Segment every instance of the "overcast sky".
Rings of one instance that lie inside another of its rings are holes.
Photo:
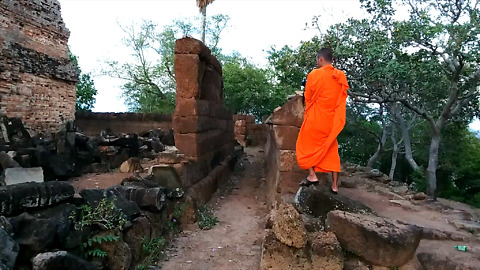
[[[79,57],[79,64],[83,72],[91,72],[94,76],[95,85],[98,90],[94,111],[101,112],[121,112],[127,110],[122,99],[120,86],[122,81],[99,75],[102,64],[106,59],[112,59],[120,62],[129,57],[129,52],[121,42],[123,33],[118,24],[130,25],[143,19],[155,21],[159,26],[171,24],[175,19],[195,17],[200,15],[195,0],[59,0],[61,4],[62,16],[67,27],[71,32],[69,44],[73,53]],[[261,65],[266,63],[266,51],[273,45],[280,47],[285,45],[298,46],[301,40],[308,40],[318,33],[315,29],[305,30],[305,24],[311,21],[312,17],[318,15],[322,15],[321,25],[325,27],[333,23],[341,22],[350,17],[362,18],[366,16],[364,11],[360,9],[360,2],[356,0],[216,0],[207,8],[207,15],[217,14],[221,13],[230,16],[230,28],[222,34],[221,40],[219,45],[225,53],[236,51]],[[479,130],[480,122],[477,121],[472,127]]]

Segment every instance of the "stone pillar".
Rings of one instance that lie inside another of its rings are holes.
[[[298,189],[298,185],[302,178],[306,177],[306,172],[299,167],[296,158],[296,142],[303,120],[304,108],[301,96],[295,96],[280,108],[276,109],[272,115],[266,120],[267,132],[267,141],[265,146],[267,181],[268,198],[271,204],[280,196],[286,194],[295,194]]]
[[[187,186],[194,184],[204,177],[216,166],[233,152],[234,144],[233,121],[233,113],[224,106],[223,98],[222,68],[216,57],[212,56],[210,50],[201,42],[195,39],[187,37],[176,41],[175,50],[175,74],[177,86],[176,97],[176,106],[172,121],[175,139],[175,144],[181,154],[185,155],[192,163],[186,166],[186,171],[184,175]]]
[[[69,59],[67,52],[67,44],[70,33],[65,26],[60,13],[60,3],[56,0],[37,0],[33,1],[21,0],[1,0],[0,5],[0,116],[21,118],[31,133],[44,132],[56,132],[65,121],[74,120],[76,96],[75,86],[77,79],[77,73]]]

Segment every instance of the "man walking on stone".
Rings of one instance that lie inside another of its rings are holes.
[[[338,146],[337,137],[345,125],[346,117],[346,103],[348,84],[345,74],[332,66],[333,54],[332,50],[327,48],[321,48],[317,55],[317,63],[319,68],[314,70],[308,74],[304,93],[305,101],[305,109],[304,120],[296,144],[296,155],[299,166],[303,169],[308,170],[308,176],[299,184],[306,186],[320,183],[315,172],[332,172],[332,183],[331,190],[334,194],[338,192],[338,178],[340,170],[340,159],[338,151]]]

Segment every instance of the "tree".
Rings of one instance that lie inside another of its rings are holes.
[[[143,21],[140,25],[120,26],[125,34],[123,44],[132,52],[130,61],[121,63],[117,60],[106,61],[107,66],[104,70],[104,73],[115,78],[119,78],[125,81],[122,87],[124,97],[129,110],[139,112],[150,112],[169,113],[173,112],[175,105],[175,92],[176,88],[174,68],[174,54],[175,40],[180,37],[194,35],[198,33],[198,29],[191,20],[175,20],[174,24],[166,26],[159,30],[157,25],[150,21]],[[218,46],[221,32],[228,26],[229,17],[221,14],[210,17],[210,26],[207,30],[208,38],[208,43],[212,45],[212,53],[217,54],[222,53]]]
[[[207,6],[213,2],[215,0],[197,0],[197,5],[199,8],[202,15],[201,32],[202,33],[201,37],[201,41],[204,43],[206,42],[205,37],[206,39],[206,32],[207,26],[206,28],[207,21],[206,10]]]
[[[77,57],[68,50],[68,54],[70,59],[74,65],[77,71],[79,78],[76,84],[76,111],[91,111],[95,103],[95,97],[98,92],[95,87],[94,82],[89,73],[82,73],[82,72],[79,66]]]
[[[286,99],[287,94],[282,87],[278,87],[272,83],[269,69],[261,69],[250,63],[245,59],[237,56],[226,60],[223,68],[224,90],[224,99],[225,105],[236,113],[251,114],[255,116],[257,120],[261,120],[263,116],[271,114],[275,108],[283,104]]]
[[[479,60],[480,43],[479,39],[480,29],[478,2],[449,0],[413,1],[401,1],[410,8],[410,19],[406,21],[394,21],[393,14],[392,1],[376,0],[368,1],[362,0],[362,5],[374,16],[369,20],[351,20],[330,30],[327,39],[341,45],[337,49],[343,59],[340,62],[351,78],[351,93],[358,101],[372,103],[399,103],[426,120],[430,127],[430,144],[427,171],[428,184],[427,193],[435,196],[440,142],[442,131],[450,121],[468,121],[477,111],[473,108],[478,108],[478,89],[480,77],[480,68],[476,64]]]

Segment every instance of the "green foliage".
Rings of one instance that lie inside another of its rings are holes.
[[[167,223],[167,230],[170,231],[176,232],[179,231],[180,227],[179,228],[180,223],[180,219],[184,212],[187,206],[187,204],[185,203],[180,203],[182,204],[177,204],[174,208],[172,215],[172,217]]]
[[[102,199],[96,207],[92,207],[86,204],[82,205],[79,210],[78,217],[73,216],[69,217],[74,220],[76,230],[80,230],[86,226],[97,226],[103,230],[117,230],[121,231],[126,222],[124,215],[120,211],[116,209],[113,201],[105,199]]]
[[[78,80],[76,84],[76,111],[91,111],[95,103],[95,97],[98,92],[95,87],[94,82],[89,73],[82,73],[82,72],[79,66],[77,57],[68,50],[69,59],[71,60],[78,73]]]
[[[205,205],[203,204],[204,205],[199,205],[197,209],[197,216],[198,222],[200,229],[207,230],[208,230],[214,227],[219,221],[217,217],[215,217],[213,211]]]
[[[257,120],[261,120],[263,116],[271,114],[275,108],[283,104],[286,100],[287,94],[284,88],[274,86],[271,82],[269,74],[269,70],[258,68],[244,59],[238,58],[227,60],[223,67],[224,91],[224,100],[226,107],[238,114],[250,114],[255,116]]]
[[[164,250],[167,244],[167,242],[163,237],[159,237],[150,239],[146,237],[142,237],[142,251],[145,257],[142,263],[136,267],[137,270],[146,269],[148,268],[148,265],[154,265],[158,260],[164,256]]]
[[[95,244],[99,245],[103,242],[113,242],[117,241],[121,238],[120,237],[111,235],[102,236],[98,235],[88,239],[87,242],[86,242],[82,244],[84,257],[86,258],[91,257],[106,257],[107,253],[104,251],[98,248],[94,248]]]

